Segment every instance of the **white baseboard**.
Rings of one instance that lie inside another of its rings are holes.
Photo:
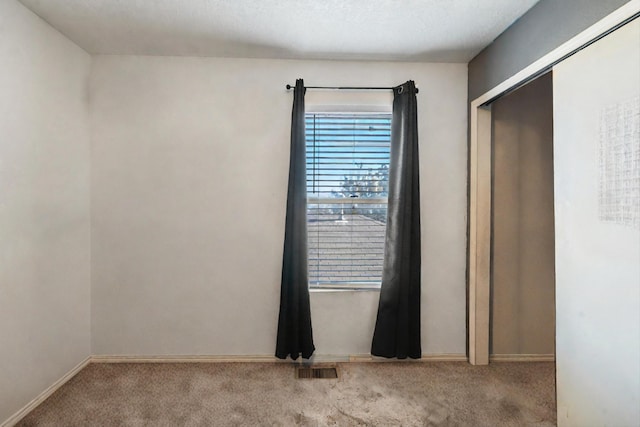
[[[292,363],[289,359],[285,360],[279,359],[274,356],[264,355],[95,355],[91,357],[91,363],[204,363],[242,362],[243,363],[266,362]],[[356,354],[352,355],[315,355],[308,361],[299,360],[294,362],[306,363],[353,362],[397,362],[397,359],[389,359],[374,357],[368,354]],[[420,359],[407,359],[402,361],[415,362],[427,362],[446,361],[467,362],[467,357],[463,354],[437,354],[435,355],[425,355]]]
[[[282,360],[274,356],[264,355],[96,355],[91,357],[91,363],[214,363],[228,363],[232,362],[245,363],[267,362],[290,363],[290,359]],[[399,359],[388,359],[381,357],[376,357],[369,354],[351,354],[347,355],[327,354],[319,354],[313,356],[307,363],[326,363],[333,362],[337,363],[356,362],[397,362]],[[556,359],[554,354],[495,354],[490,356],[490,362],[552,362]],[[466,362],[468,357],[463,354],[427,354],[418,359],[404,359],[403,362]],[[301,358],[296,361],[302,363]]]
[[[350,356],[350,362],[408,362],[412,363],[431,362],[467,362],[469,358],[464,354],[430,354],[424,355],[419,359],[411,359],[409,358],[400,360],[395,358],[390,359],[374,356],[367,354],[357,355]]]
[[[489,357],[490,362],[555,362],[555,354],[496,354]]]
[[[283,361],[273,356],[263,355],[95,355],[91,357],[91,363],[198,363],[249,362],[276,362]]]
[[[23,418],[51,395],[63,385],[76,375],[76,374],[90,363],[91,357],[89,356],[73,368],[50,386],[17,412],[6,420],[0,424],[0,427],[11,427],[18,423]]]

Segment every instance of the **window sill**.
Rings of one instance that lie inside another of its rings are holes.
[[[309,287],[309,293],[323,293],[346,292],[380,292],[380,286],[372,286],[350,287],[346,286],[342,287],[328,287],[323,286],[319,287]]]

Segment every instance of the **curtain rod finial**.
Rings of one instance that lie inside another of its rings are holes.
[[[287,83],[286,88],[288,90],[292,89],[292,87],[289,83],[288,85]]]

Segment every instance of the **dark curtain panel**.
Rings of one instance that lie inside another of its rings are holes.
[[[413,81],[409,81],[394,89],[394,94],[391,139],[391,154],[389,174],[388,213],[385,247],[385,255],[379,305],[371,352],[375,356],[406,358],[421,358],[420,303],[421,272],[419,169],[416,89]]]
[[[292,114],[290,160],[283,260],[279,319],[275,357],[284,359],[288,356],[295,360],[301,354],[303,358],[309,358],[315,350],[313,343],[308,283],[307,246],[307,216],[305,125],[305,91],[303,79],[297,79],[295,88]]]

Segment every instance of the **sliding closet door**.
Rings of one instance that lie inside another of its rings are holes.
[[[553,105],[551,72],[492,103],[493,171],[493,220],[492,257],[490,353],[495,359],[528,356],[552,358],[554,353],[555,318],[553,171]]]
[[[640,426],[640,78],[640,20],[636,19],[561,63],[554,70],[554,158],[555,162],[557,355],[558,425],[563,426],[590,425]]]

